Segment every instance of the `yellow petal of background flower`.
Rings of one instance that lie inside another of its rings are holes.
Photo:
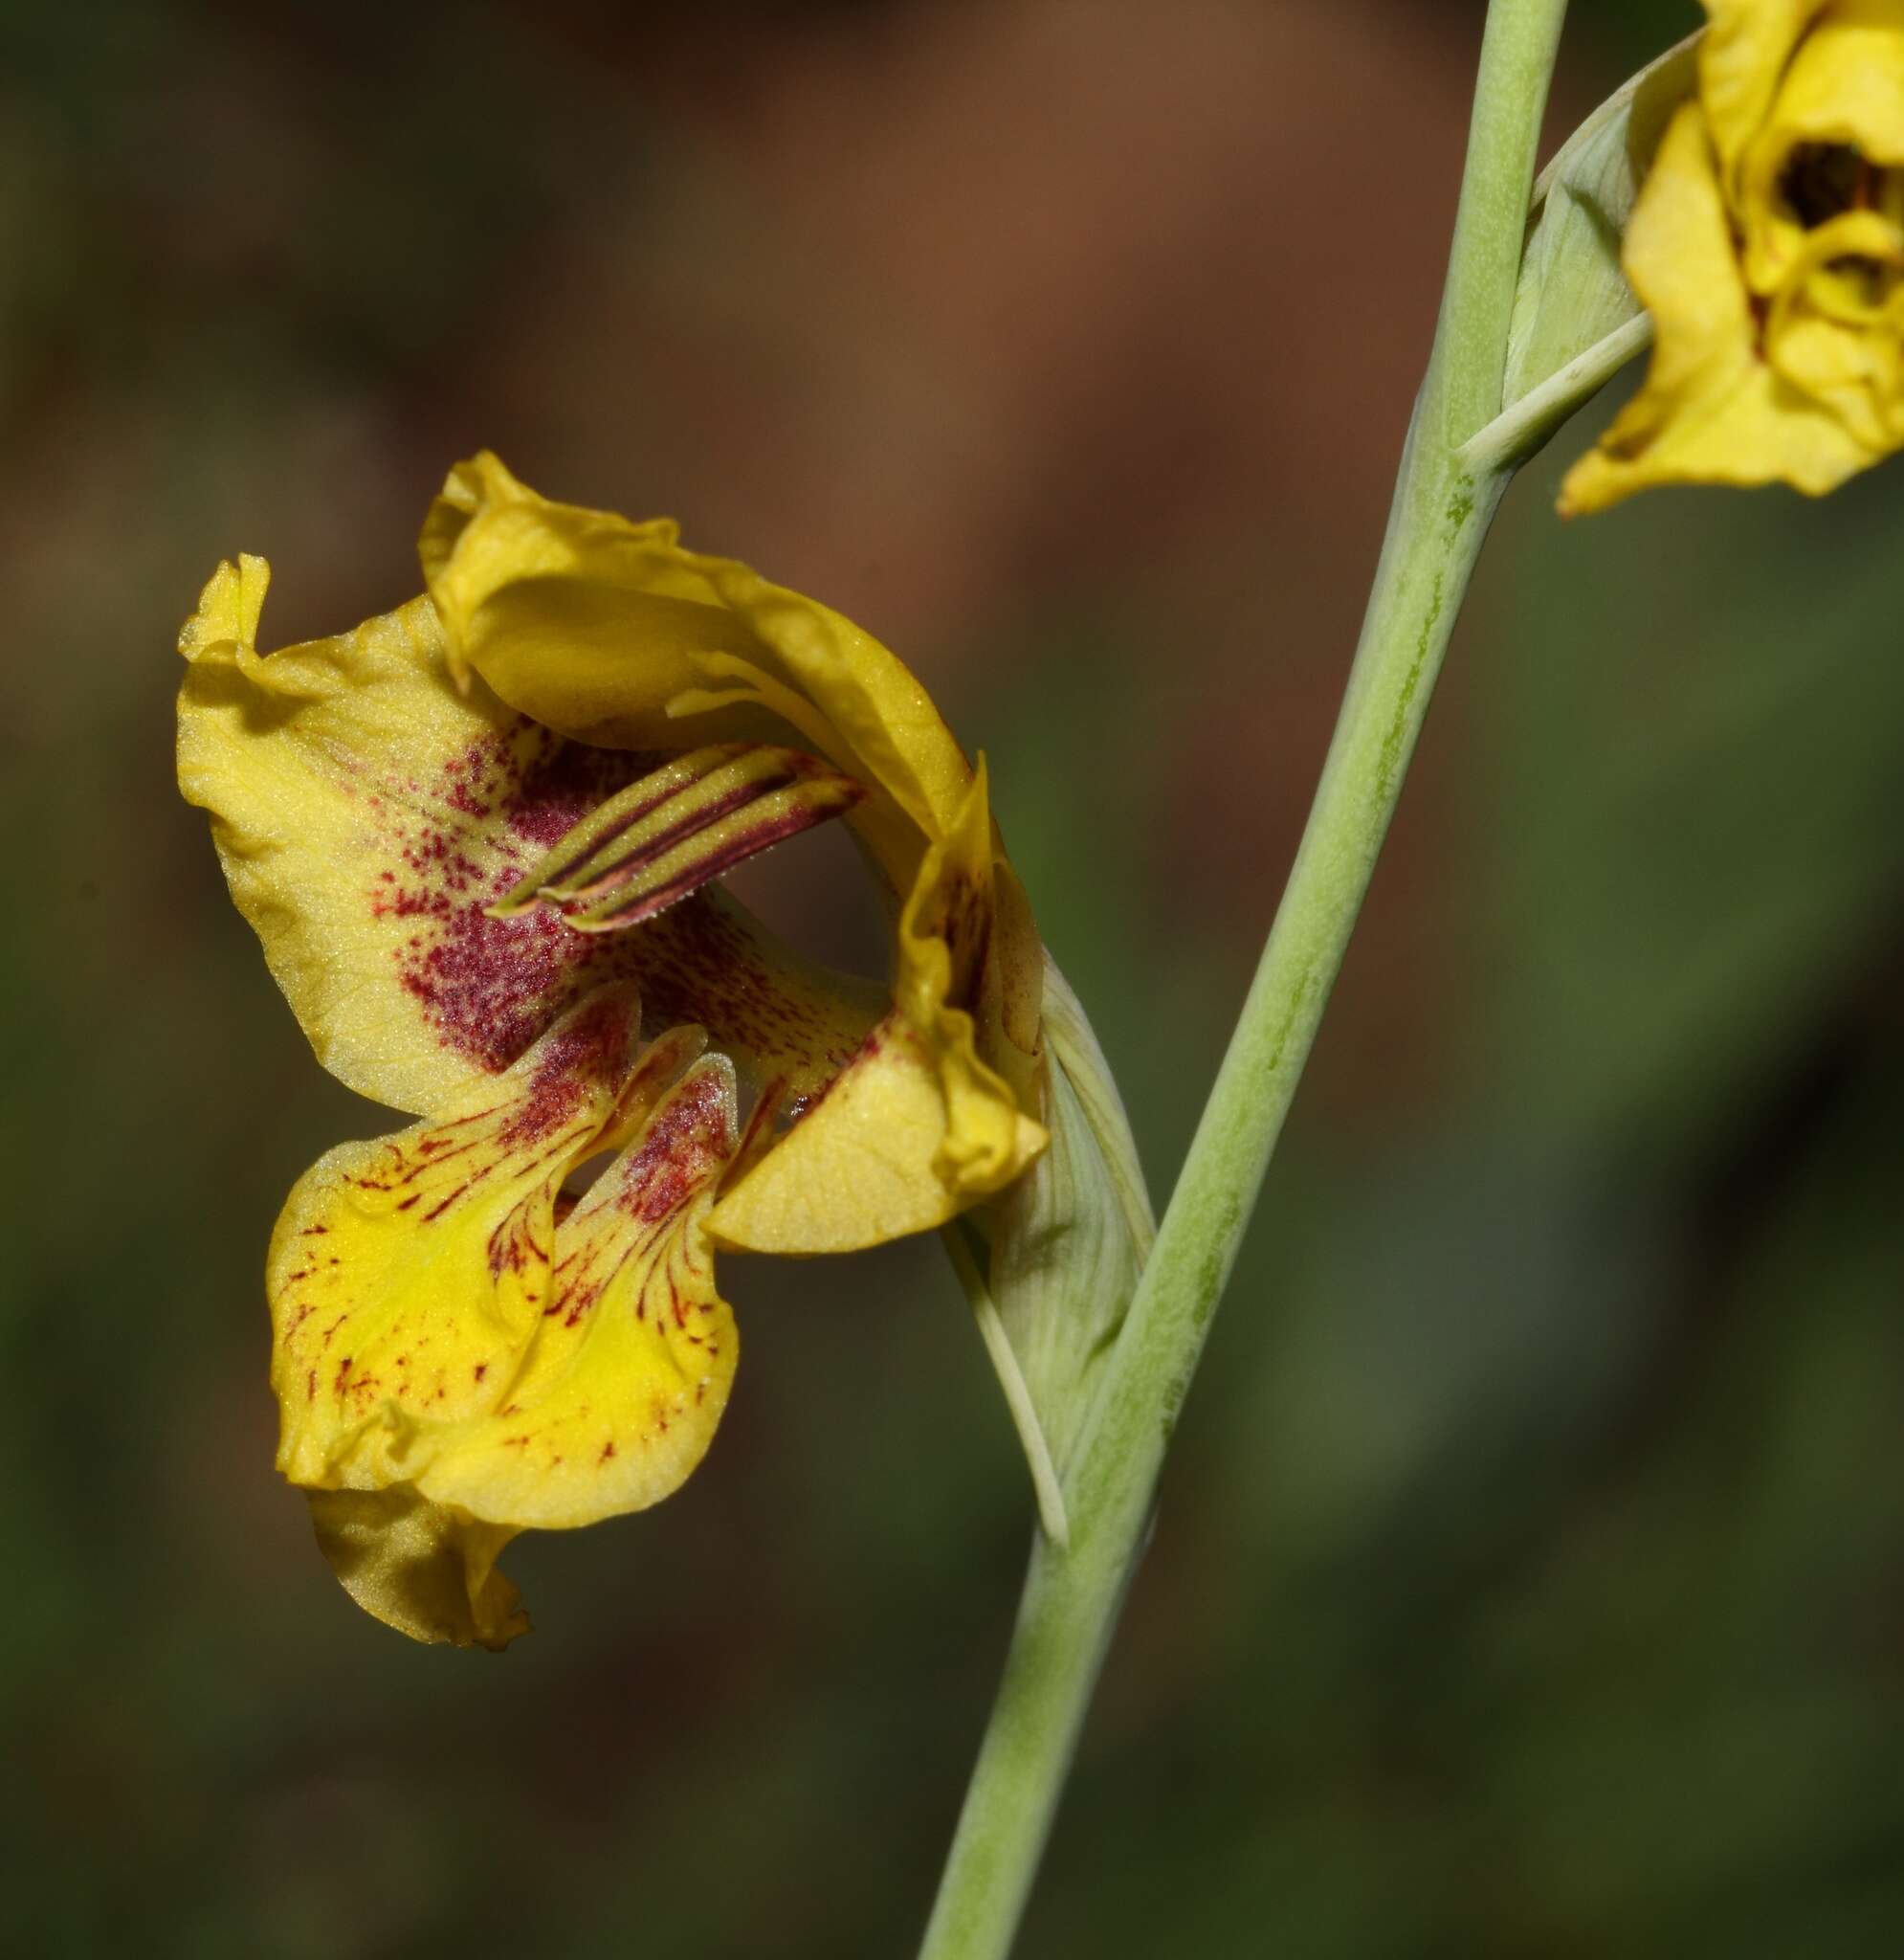
[[[735,1076],[725,1058],[709,1055],[692,1066],[653,1110],[632,1142],[557,1229],[554,1285],[525,1359],[504,1403],[448,1440],[419,1482],[429,1496],[511,1526],[567,1527],[651,1506],[676,1489],[704,1456],[726,1403],[740,1345],[731,1311],[717,1292],[704,1223],[717,1185],[737,1146]]]
[[[1762,127],[1792,55],[1805,32],[1829,4],[1829,0],[1704,0],[1709,24],[1700,45],[1699,86],[1715,144],[1725,169],[1731,173]]]
[[[1904,232],[1874,212],[1858,211],[1829,222],[1808,235],[1771,311],[1765,333],[1768,357],[1779,374],[1826,408],[1873,460],[1904,440],[1904,335],[1898,314],[1904,307]]]
[[[1010,1086],[979,1057],[971,1007],[984,969],[993,922],[991,836],[983,763],[948,835],[927,853],[900,921],[896,1006],[815,1107],[717,1205],[708,1227],[718,1242],[756,1251],[805,1254],[855,1250],[944,1224],[972,1202],[1006,1186],[1033,1161],[1048,1140],[1043,1127],[1024,1114]]]
[[[1865,166],[1904,166],[1904,0],[1837,0],[1820,17],[1795,53],[1766,111],[1766,121],[1740,157],[1736,203],[1745,228],[1747,282],[1761,296],[1773,295],[1792,274],[1816,224],[1788,201],[1785,183],[1796,153],[1807,145],[1838,145],[1856,150]]]
[[[1602,509],[1645,487],[1676,480],[1754,484],[1782,479],[1818,495],[1874,459],[1829,412],[1792,386],[1759,357],[1753,307],[1738,264],[1712,148],[1698,104],[1686,104],[1673,117],[1628,226],[1625,261],[1635,290],[1655,317],[1658,343],[1645,385],[1563,484],[1560,507],[1567,515]]]
[[[349,1086],[404,1110],[427,1112],[468,1081],[503,1068],[590,987],[636,979],[655,1027],[700,1020],[742,1069],[764,1080],[782,1076],[801,1094],[816,1090],[856,1048],[879,1011],[876,992],[796,956],[723,896],[700,892],[631,934],[576,934],[547,911],[494,920],[485,911],[594,807],[649,768],[653,759],[583,747],[536,725],[476,681],[463,696],[450,679],[441,629],[427,598],[335,637],[260,657],[254,645],[266,568],[255,559],[219,569],[180,640],[189,663],[179,700],[179,775],[185,796],[212,812],[214,835],[235,902],[258,932],[272,970],[322,1062]]]
[[[425,575],[458,662],[467,662],[510,705],[579,740],[622,748],[681,741],[683,718],[695,743],[760,732],[730,718],[749,708],[787,720],[835,765],[881,789],[914,828],[897,827],[875,797],[851,818],[899,890],[909,883],[919,847],[917,834],[939,835],[956,816],[971,769],[925,690],[889,650],[830,609],[770,583],[741,564],[683,550],[671,522],[640,523],[541,498],[486,453],[454,469],[426,524],[420,546]]]
[[[369,1615],[416,1640],[500,1650],[529,1627],[517,1588],[496,1568],[496,1560],[516,1530],[483,1524],[452,1506],[432,1503],[408,1485],[374,1491],[314,1491],[307,1494],[318,1543],[346,1592]]]
[[[375,1488],[420,1479],[453,1430],[485,1416],[508,1400],[520,1366],[551,1298],[555,1194],[568,1169],[590,1150],[612,1117],[627,1076],[634,1002],[630,990],[604,991],[559,1023],[501,1078],[470,1085],[432,1119],[393,1137],[338,1146],[295,1186],[275,1231],[266,1269],[275,1337],[271,1374],[282,1416],[278,1467],[292,1481],[310,1487]]]

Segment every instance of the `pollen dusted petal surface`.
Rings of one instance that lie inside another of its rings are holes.
[[[578,934],[543,908],[499,920],[486,910],[597,806],[654,766],[654,757],[587,748],[532,723],[475,680],[465,697],[450,679],[442,632],[427,598],[340,635],[261,657],[253,646],[267,574],[259,560],[215,574],[180,641],[189,664],[179,701],[179,774],[185,795],[212,812],[215,841],[236,903],[258,932],[270,966],[322,1062],[351,1088],[410,1112],[432,1111],[468,1081],[502,1070],[587,991],[616,980],[637,980],[654,1027],[698,1020],[751,1076],[785,1079],[810,1094],[854,1051],[879,1010],[865,989],[790,953],[728,899],[699,892],[631,934]]]
[[[675,1491],[704,1456],[725,1405],[739,1352],[732,1312],[716,1290],[704,1218],[737,1144],[736,1081],[725,1058],[710,1055],[693,1065],[659,1103],[635,1138],[558,1228],[554,1288],[520,1375],[495,1414],[466,1426],[435,1459],[420,1485],[431,1496],[513,1526],[570,1527],[652,1505]]]
[[[983,764],[945,839],[929,849],[900,921],[896,1005],[816,1106],[720,1200],[709,1223],[717,1242],[754,1251],[808,1254],[855,1250],[944,1224],[968,1206],[1009,1183],[1033,1161],[1049,1140],[1042,1126],[1024,1114],[1010,1086],[980,1058],[971,1008],[985,967],[991,924],[991,833]]]
[[[487,1415],[507,1399],[520,1364],[550,1301],[555,1195],[567,1170],[589,1150],[612,1117],[627,1076],[633,997],[625,990],[600,993],[559,1024],[503,1077],[470,1086],[434,1117],[394,1137],[341,1146],[323,1156],[292,1191],[273,1238],[266,1275],[275,1330],[272,1378],[282,1414],[278,1469],[303,1486],[373,1488],[418,1480],[454,1428]]]

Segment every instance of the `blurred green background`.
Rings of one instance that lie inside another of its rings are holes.
[[[912,661],[992,768],[1006,835],[1126,1087],[1156,1187],[1167,1191],[1282,880],[1336,703],[1438,293],[1481,8],[1447,0],[622,8],[581,0],[303,9],[13,0],[0,28],[0,612],[5,615],[6,1404],[7,1943],[34,1955],[889,1955],[916,1938],[1004,1648],[1029,1517],[1012,1437],[937,1248],[795,1268],[728,1262],[748,1356],[707,1466],[660,1511],[515,1551],[539,1631],[503,1659],[411,1647],[345,1602],[273,1469],[260,1260],[282,1193],[329,1142],[391,1126],[312,1063],[170,780],[172,632],[217,558],[245,547],[274,560],[269,643],[336,629],[415,590],[414,531],[446,465],[484,442],[550,495],[652,513],[858,615]],[[1662,494],[1566,529],[1549,506],[1604,402],[1525,474],[1492,544],[1396,833],[1195,1395],[1022,1949],[1027,1955],[1869,1955],[1895,1953],[1904,1918],[1904,665],[1898,658],[1904,464],[1813,506],[1786,495]],[[1575,9],[1553,133],[1697,15],[1638,1]],[[825,853],[785,854],[793,914],[841,928]]]

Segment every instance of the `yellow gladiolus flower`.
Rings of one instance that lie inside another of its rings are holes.
[[[839,615],[733,563],[683,549],[675,528],[547,501],[485,454],[453,471],[421,539],[427,594],[345,635],[265,655],[255,645],[268,568],[256,558],[219,567],[181,636],[180,785],[209,812],[230,887],[321,1060],[345,1083],[417,1119],[395,1136],[333,1148],[296,1185],[267,1260],[283,1474],[309,1492],[319,1538],[347,1590],[371,1613],[419,1638],[501,1646],[526,1624],[496,1556],[521,1528],[572,1526],[652,1504],[680,1485],[711,1441],[732,1381],[739,1341],[713,1277],[717,1246],[795,1254],[846,1251],[940,1226],[1009,1186],[1040,1153],[1043,949],[989,817],[985,765],[972,768],[921,687],[891,653]],[[828,971],[785,947],[719,888],[720,874],[792,834],[836,816],[850,825],[894,905],[896,943],[891,991]],[[574,1173],[598,1159],[608,1167],[577,1195]]]
[[[1779,480],[1820,495],[1904,445],[1904,0],[1705,0],[1709,25],[1698,51],[1698,93],[1675,113],[1628,223],[1623,261],[1634,290],[1655,319],[1658,345],[1645,387],[1563,484],[1563,513],[1596,511],[1651,484],[1683,480],[1756,484]]]

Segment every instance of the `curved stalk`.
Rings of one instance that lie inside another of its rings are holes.
[[[1458,212],[1436,339],[1406,446],[1359,648],[1310,818],[1254,980],[1065,1483],[1071,1548],[1036,1544],[1005,1670],[922,1947],[922,1960],[1002,1960],[1010,1949],[1110,1636],[1142,1548],[1162,1458],[1338,971],[1391,818],[1462,598],[1511,466],[1471,469],[1457,451],[1501,411],[1506,350],[1541,121],[1565,0],[1493,0],[1484,39]]]
[[[1511,467],[1537,452],[1549,437],[1628,362],[1652,345],[1655,325],[1649,313],[1640,313],[1590,346],[1472,436],[1457,453],[1456,461],[1477,475]]]

